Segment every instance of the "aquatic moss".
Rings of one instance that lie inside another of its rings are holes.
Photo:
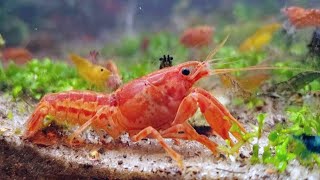
[[[162,32],[147,36],[146,34],[144,38],[137,37],[124,38],[119,44],[111,47],[107,46],[102,50],[102,54],[110,56],[108,57],[116,56],[116,63],[121,73],[124,83],[152,72],[159,68],[159,58],[168,54],[173,57],[173,65],[190,60],[190,50],[182,46],[179,42],[179,37],[175,35],[166,32]],[[9,91],[13,96],[17,97],[23,94],[28,94],[38,100],[45,93],[71,89],[90,89],[86,83],[78,77],[75,69],[62,62],[53,62],[49,59],[43,60],[34,60],[22,67],[12,64],[5,69],[0,67],[0,90],[5,91]],[[311,69],[307,67],[308,63],[304,63],[283,55],[273,61],[268,51],[256,52],[240,53],[237,47],[230,45],[233,42],[228,42],[228,44],[221,48],[214,58],[220,59],[213,64],[213,68],[239,68],[251,66],[264,62],[271,58],[271,66],[284,67],[295,67]],[[294,70],[282,69],[284,70],[272,70],[272,81],[278,82],[286,80],[298,73]],[[305,87],[305,91],[320,89],[320,84],[315,80],[312,84]],[[148,39],[148,47],[144,50],[141,49],[141,44],[144,39]],[[210,52],[214,47],[203,48],[203,55]],[[236,72],[235,75],[240,76],[245,72]],[[215,37],[214,39],[221,39],[221,37]]]
[[[320,155],[311,151],[306,147],[301,139],[301,135],[316,135],[316,136],[320,134],[320,114],[312,113],[307,107],[297,108],[299,109],[293,108],[295,109],[290,108],[288,111],[290,123],[286,124],[280,124],[273,130],[269,133],[268,138],[268,144],[263,149],[262,155],[259,154],[259,140],[262,135],[263,129],[263,125],[265,120],[266,114],[259,114],[257,117],[258,125],[255,131],[247,133],[243,136],[244,141],[236,144],[236,146],[242,145],[246,142],[250,141],[254,138],[257,138],[258,141],[253,145],[252,150],[252,155],[250,161],[254,164],[258,163],[271,164],[280,172],[284,172],[291,160],[297,159],[302,165],[307,166],[312,166],[316,165],[320,166]]]
[[[302,164],[306,166],[312,166],[316,164],[320,165],[320,155],[309,151],[303,143],[298,137],[302,135],[320,135],[320,114],[311,112],[307,107],[297,108],[292,108],[288,110],[289,118],[290,122],[289,125],[278,125],[275,130],[271,131],[268,137],[269,143],[264,149],[262,156],[262,162],[268,164],[273,164],[281,173],[285,170],[288,164],[291,160],[296,159]]]
[[[19,66],[11,62],[6,68],[1,68],[0,83],[1,90],[8,92],[14,97],[18,97],[22,95],[26,95],[30,96],[35,99],[40,99],[44,94],[48,93],[74,89],[89,89],[87,83],[79,77],[75,69],[69,65],[63,62],[53,61],[49,59],[45,59],[41,60],[33,59],[23,66]]]

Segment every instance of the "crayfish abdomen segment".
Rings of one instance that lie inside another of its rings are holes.
[[[43,97],[39,103],[36,109],[27,122],[27,129],[25,133],[25,137],[28,138],[32,136],[37,132],[44,128],[44,119],[48,116],[58,124],[66,125],[81,125],[83,124],[96,114],[98,109],[109,104],[109,95],[88,91],[65,91],[67,92],[49,94]]]

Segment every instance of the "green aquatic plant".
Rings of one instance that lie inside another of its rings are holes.
[[[216,68],[227,68],[225,67],[232,68],[241,68],[256,65],[258,64],[267,58],[267,53],[265,52],[254,52],[240,53],[236,47],[226,45],[218,51],[217,55],[213,58],[216,58],[221,59],[221,63],[219,63],[215,64]]]
[[[101,50],[102,56],[115,56],[121,61],[126,61],[126,63],[135,62],[135,60],[143,61],[148,60],[150,61],[155,60],[158,62],[160,57],[168,54],[173,56],[175,60],[179,59],[181,61],[187,60],[188,54],[188,50],[180,44],[179,39],[176,35],[164,32],[157,33],[150,35],[146,35],[142,37],[138,36],[130,37],[125,37],[118,43],[112,46],[107,45]]]
[[[253,145],[253,153],[251,159],[250,158],[251,163],[258,163],[260,162],[259,155],[259,141],[262,135],[264,122],[265,122],[266,114],[262,113],[263,114],[259,114],[257,117],[258,126],[257,126],[255,131],[252,133],[248,133],[248,135],[247,136],[251,138],[255,137],[257,138],[257,142]]]
[[[138,52],[140,47],[140,38],[136,37],[126,37],[128,38],[123,38],[118,46],[114,47],[115,54],[119,56],[128,57],[132,56]]]
[[[160,60],[158,59],[164,55],[169,55],[173,56],[174,60],[176,63],[188,60],[188,58],[189,50],[180,44],[179,38],[175,35],[167,33],[158,33],[155,35],[150,37],[149,40],[149,45],[147,51],[147,56],[150,58],[155,59],[158,61]]]
[[[129,80],[135,79],[142,76],[147,74],[153,71],[159,67],[157,66],[156,68],[155,65],[150,62],[146,61],[141,61],[143,62],[138,62],[140,63],[130,65],[130,67],[127,67],[123,64],[119,64],[122,66],[119,67],[122,77],[124,83],[131,81]]]
[[[105,45],[101,50],[102,57],[103,56],[108,57],[115,56],[118,58],[122,59],[126,59],[131,58],[135,55],[139,53],[140,43],[140,37],[123,37],[119,42],[112,45],[113,46],[107,45]]]
[[[251,132],[243,133],[240,129],[238,125],[234,124],[232,126],[230,129],[230,132],[235,132],[239,133],[242,137],[242,139],[237,142],[234,146],[230,147],[230,142],[226,141],[227,146],[219,146],[218,149],[222,152],[226,153],[227,154],[233,154],[236,152],[238,152],[241,147],[247,143],[252,141],[256,137],[258,141],[253,145],[253,154],[251,158],[251,162],[253,163],[257,163],[260,162],[259,155],[259,139],[261,138],[262,134],[263,127],[266,114],[262,113],[257,116],[257,118],[258,126],[254,127],[255,130]]]
[[[267,92],[274,93],[276,93],[280,95],[287,95],[292,96],[292,95],[297,93],[300,89],[304,89],[307,91],[309,88],[311,91],[309,84],[310,84],[314,81],[316,82],[312,84],[314,88],[320,87],[320,86],[315,84],[320,82],[316,81],[315,80],[320,78],[320,72],[317,72],[307,71],[298,74],[285,81],[275,84],[267,90]]]
[[[283,172],[287,167],[290,161],[296,159],[303,165],[307,166],[320,165],[320,155],[314,152],[307,148],[302,140],[301,136],[308,135],[320,135],[320,114],[312,113],[310,111],[306,106],[298,110],[296,109],[289,109],[288,112],[290,121],[289,125],[279,124],[276,129],[270,132],[268,136],[268,145],[264,147],[262,155],[259,154],[260,145],[259,140],[263,133],[263,127],[265,120],[266,114],[258,114],[257,119],[258,125],[253,132],[250,132],[242,135],[243,139],[236,144],[230,149],[223,147],[218,147],[222,150],[230,154],[239,150],[244,144],[253,140],[253,139],[257,139],[256,143],[252,146],[252,155],[249,161],[254,164],[258,163],[271,164],[280,172]],[[232,128],[230,129],[234,131],[236,129]]]
[[[39,60],[35,59],[30,61],[24,66],[19,66],[13,63],[9,64],[7,68],[1,68],[0,81],[0,86],[2,91],[6,91],[14,97],[18,97],[22,95],[27,95],[32,97],[36,99],[40,99],[44,94],[52,92],[57,92],[66,90],[77,89],[87,89],[89,88],[85,81],[80,78],[77,73],[76,70],[69,65],[63,62],[53,61],[49,59]]]
[[[312,112],[306,107],[299,109],[289,109],[288,111],[290,123],[289,125],[278,125],[275,130],[271,131],[268,137],[268,145],[264,147],[264,151],[262,155],[262,162],[268,164],[273,164],[281,173],[285,170],[288,164],[291,160],[296,159],[302,164],[306,166],[311,166],[315,164],[320,165],[320,155],[309,150],[306,147],[303,143],[298,137],[305,135],[320,135],[320,114]]]
[[[219,149],[229,154],[236,152],[245,144],[253,140],[253,139],[257,139],[256,143],[252,146],[252,155],[249,161],[254,164],[259,163],[270,164],[274,165],[279,172],[283,172],[287,167],[290,161],[296,159],[303,165],[307,166],[320,165],[320,155],[312,150],[307,148],[303,141],[301,137],[307,135],[313,135],[320,136],[320,114],[315,113],[311,113],[307,107],[304,107],[298,110],[296,109],[289,109],[288,112],[290,118],[290,124],[288,125],[279,124],[275,130],[271,131],[268,137],[268,145],[264,147],[262,155],[259,154],[260,145],[259,140],[263,133],[263,127],[265,120],[266,114],[259,114],[257,117],[258,126],[256,126],[254,131],[242,134],[242,139],[230,149],[220,145]],[[232,127],[229,131],[237,131],[237,127]],[[318,143],[317,141],[310,143]]]

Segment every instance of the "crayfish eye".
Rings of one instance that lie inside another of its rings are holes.
[[[182,70],[182,74],[186,76],[190,74],[190,70],[187,68],[183,68]]]

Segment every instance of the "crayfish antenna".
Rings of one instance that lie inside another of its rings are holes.
[[[320,72],[320,71],[310,69],[308,70],[301,68],[282,67],[270,66],[249,66],[251,67],[239,68],[232,68],[216,69],[209,75],[216,75],[228,73],[242,71],[246,71],[263,70],[303,70],[309,72]]]
[[[224,45],[228,39],[229,37],[229,35],[227,35],[221,43],[217,45],[218,46],[214,48],[208,55],[205,60],[206,61],[212,59],[215,54],[216,56],[216,54]]]

